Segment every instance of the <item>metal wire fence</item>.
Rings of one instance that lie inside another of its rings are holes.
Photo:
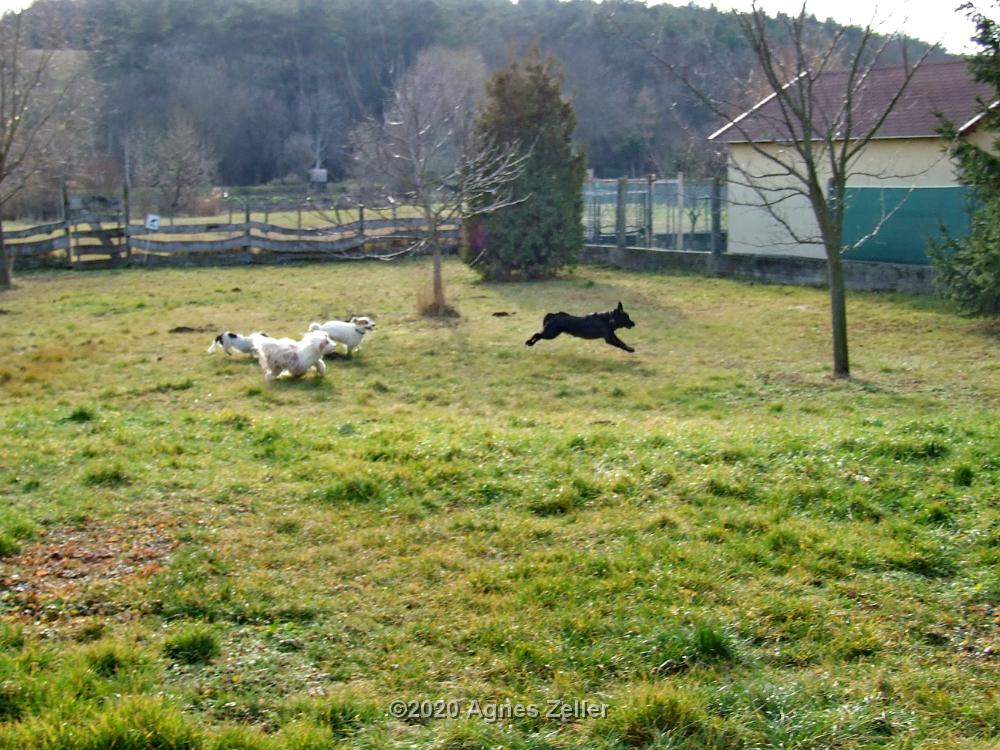
[[[670,180],[638,179],[592,179],[585,183],[583,192],[585,238],[592,244],[621,244],[668,249],[710,250],[713,246],[713,235],[717,242],[725,242],[725,186],[718,181],[688,181],[680,176]]]

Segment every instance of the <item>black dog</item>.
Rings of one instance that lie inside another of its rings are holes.
[[[618,338],[614,331],[620,327],[631,328],[635,325],[623,308],[620,301],[613,311],[591,314],[584,316],[577,316],[562,312],[546,314],[543,319],[543,329],[526,341],[526,346],[532,346],[540,339],[552,339],[563,333],[586,339],[594,339],[603,338],[607,343],[631,353],[635,351]]]

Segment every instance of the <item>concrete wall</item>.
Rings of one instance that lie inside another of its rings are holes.
[[[812,286],[825,286],[827,281],[825,260],[812,258],[738,254],[723,254],[716,256],[707,252],[662,250],[629,247],[622,249],[607,246],[585,245],[580,257],[580,262],[586,264],[609,265],[621,269],[641,271],[676,271],[717,276],[760,279],[768,282]],[[933,268],[925,266],[851,261],[844,261],[846,286],[852,291],[895,291],[913,293],[931,293],[935,292]]]

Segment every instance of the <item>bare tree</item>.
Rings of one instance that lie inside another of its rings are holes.
[[[9,288],[13,281],[13,259],[4,240],[2,213],[7,204],[33,182],[37,176],[57,163],[60,157],[60,144],[73,126],[72,117],[77,90],[76,84],[84,68],[79,54],[60,50],[61,28],[33,29],[41,48],[31,48],[27,26],[23,13],[7,13],[0,20],[0,288]]]
[[[129,146],[129,153],[136,184],[141,187],[151,189],[158,195],[160,210],[165,210],[174,217],[181,208],[187,206],[194,192],[211,184],[217,165],[216,161],[198,139],[193,127],[186,120],[179,120],[163,134],[141,129],[131,135]]]
[[[421,210],[428,234],[408,251],[430,247],[433,260],[433,296],[426,312],[437,316],[453,313],[445,299],[441,259],[441,226],[471,217],[469,205],[476,204],[475,214],[489,213],[520,201],[510,195],[509,187],[521,171],[525,158],[518,143],[500,145],[482,141],[475,133],[476,110],[487,77],[484,63],[476,51],[434,48],[421,53],[411,68],[398,80],[382,118],[370,118],[353,133],[357,175],[361,184],[378,185],[382,193],[398,201],[415,205]]]
[[[846,250],[843,231],[846,189],[852,177],[876,175],[866,171],[861,155],[899,103],[918,68],[936,47],[930,47],[912,61],[907,60],[905,38],[878,35],[872,23],[860,30],[842,27],[820,31],[803,6],[797,15],[770,20],[754,2],[750,11],[738,15],[742,31],[753,53],[769,97],[744,118],[736,116],[746,109],[718,99],[706,86],[693,83],[689,75],[650,46],[638,42],[665,69],[684,83],[689,92],[729,125],[712,138],[727,132],[749,148],[753,157],[742,161],[730,155],[729,181],[754,197],[749,204],[766,212],[794,244],[821,246],[826,259],[830,294],[834,376],[850,376],[844,274],[841,254]],[[897,66],[890,86],[874,70],[885,65],[888,50],[897,51],[902,45],[903,63]],[[815,227],[805,230],[793,219],[796,211],[811,211]]]
[[[309,167],[319,169],[345,145],[346,137],[347,108],[338,90],[337,81],[317,64],[305,61],[297,40],[294,45],[297,59],[298,99],[296,105],[296,130],[289,140],[296,139],[297,148],[308,143],[310,155]]]

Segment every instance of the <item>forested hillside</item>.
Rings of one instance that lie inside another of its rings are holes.
[[[337,179],[350,173],[349,132],[363,115],[379,111],[389,86],[422,49],[436,45],[477,50],[491,70],[534,44],[557,59],[565,72],[564,90],[572,96],[578,116],[577,136],[598,176],[638,175],[650,172],[704,174],[711,168],[704,138],[717,125],[633,40],[640,39],[688,71],[703,85],[749,103],[764,90],[755,80],[752,59],[733,17],[712,9],[620,2],[522,0],[516,5],[499,0],[44,0],[29,10],[35,22],[54,17],[73,28],[70,45],[89,50],[100,101],[94,109],[93,144],[106,163],[120,166],[126,140],[140,133],[156,137],[180,126],[192,132],[216,168],[217,182],[229,185],[258,184],[297,175],[319,162]],[[834,28],[817,20],[816,33],[820,37]]]

